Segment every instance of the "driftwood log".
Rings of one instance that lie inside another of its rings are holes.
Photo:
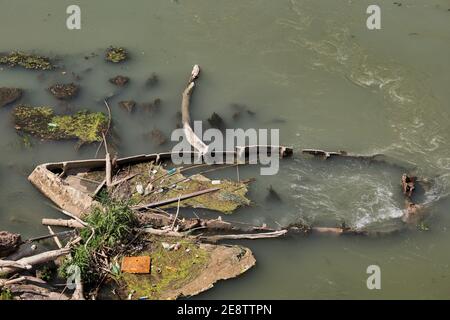
[[[64,248],[62,249],[54,250],[41,253],[33,256],[22,258],[16,261],[1,260],[4,265],[3,268],[0,264],[0,274],[6,275],[14,272],[19,271],[24,268],[28,268],[28,266],[32,266],[42,264],[47,262],[52,261],[61,256],[68,254],[71,250],[68,248]]]
[[[74,219],[50,219],[46,218],[42,219],[42,225],[52,226],[56,226],[72,228],[82,228],[84,227],[81,223]]]
[[[198,65],[194,65],[187,85],[185,89],[182,94],[182,103],[181,107],[182,117],[182,122],[184,133],[188,142],[201,154],[206,154],[208,149],[207,145],[196,135],[192,129],[190,122],[190,101],[193,90],[195,85],[195,81],[198,77],[200,73],[200,69]]]

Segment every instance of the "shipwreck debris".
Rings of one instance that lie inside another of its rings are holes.
[[[20,99],[23,93],[22,89],[18,88],[7,88],[3,87],[1,88],[0,89],[0,108],[13,103]]]
[[[237,277],[255,265],[255,259],[250,250],[240,246],[226,246],[197,243],[186,240],[181,241],[178,250],[165,250],[161,243],[161,238],[153,238],[155,245],[147,253],[153,257],[152,270],[151,275],[122,274],[120,282],[124,285],[120,296],[125,297],[132,291],[134,299],[145,296],[149,299],[171,300],[183,297],[190,297],[211,288],[217,281]],[[165,239],[169,243],[173,242],[169,239]]]

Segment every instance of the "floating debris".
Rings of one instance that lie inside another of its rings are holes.
[[[2,87],[4,88],[0,88],[0,108],[12,103],[16,101],[21,98],[23,92],[21,89],[17,88],[6,88]]]
[[[126,110],[130,113],[134,111],[134,106],[135,108],[136,102],[133,100],[128,100],[126,101],[121,101],[119,102],[119,106]]]
[[[0,65],[4,64],[10,67],[20,66],[27,69],[40,70],[50,70],[55,68],[50,59],[47,57],[37,55],[22,53],[24,52],[15,51],[8,54],[0,54]]]
[[[128,59],[128,53],[124,48],[120,47],[115,47],[111,46],[106,50],[105,59],[107,61],[114,63],[119,63],[124,61]]]
[[[119,283],[124,286],[120,295],[125,298],[129,292],[134,291],[136,297],[145,297],[151,300],[171,300],[195,295],[212,287],[216,281],[237,277],[255,265],[255,258],[250,250],[240,246],[201,244],[186,240],[178,241],[179,250],[169,250],[164,248],[162,244],[155,244],[144,253],[152,256],[152,271],[157,271],[146,275],[124,273],[120,276]],[[170,247],[178,244],[171,242],[170,238],[163,242]]]
[[[33,107],[21,105],[14,108],[13,112],[13,116],[16,129],[30,134],[46,140],[61,140],[78,139],[80,143],[90,143],[102,140],[101,132],[106,128],[108,120],[105,114],[98,112],[81,111],[71,115],[55,115],[52,107]]]
[[[69,100],[73,98],[77,95],[79,90],[79,86],[73,83],[68,83],[70,84],[57,84],[53,85],[50,87],[48,89],[53,96],[57,99],[62,100]]]
[[[119,75],[115,76],[117,77],[111,78],[110,77],[109,82],[119,87],[122,87],[128,84],[130,79],[130,78],[125,76]]]
[[[133,257],[123,257],[122,263],[121,266],[121,270],[122,272],[138,274],[146,274],[150,273],[150,270],[151,260],[150,256],[137,256]]]

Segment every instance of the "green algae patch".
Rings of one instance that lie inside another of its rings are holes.
[[[105,59],[107,61],[114,63],[119,63],[124,61],[128,59],[128,53],[125,48],[111,46],[106,50]]]
[[[16,129],[23,132],[28,133],[39,138],[47,140],[67,140],[78,139],[80,143],[90,143],[102,140],[101,132],[106,128],[108,120],[105,114],[98,112],[81,111],[71,115],[55,115],[52,107],[32,107],[21,105],[13,109],[13,117]]]
[[[247,183],[243,182],[238,182],[225,179],[220,181],[218,184],[213,184],[210,179],[200,174],[198,174],[187,177],[178,171],[173,174],[169,174],[169,170],[158,167],[156,175],[151,172],[156,168],[152,163],[142,163],[131,166],[130,173],[137,175],[129,181],[132,192],[130,196],[133,203],[146,204],[177,197],[198,191],[213,188],[219,188],[219,190],[199,196],[181,201],[179,206],[183,207],[202,208],[221,212],[226,214],[230,214],[240,206],[250,205],[250,201],[246,196],[248,189]],[[136,186],[141,184],[145,190],[149,184],[153,184],[153,190],[147,194],[138,194]],[[174,203],[161,208],[177,207],[177,203]]]
[[[19,51],[14,51],[8,54],[0,54],[0,65],[6,65],[9,67],[14,67],[18,66],[22,67],[26,69],[37,70],[50,70],[56,68],[51,61],[50,58],[42,56],[31,54],[24,53]]]
[[[164,249],[161,241],[165,241],[168,243],[177,243],[160,237],[158,238],[153,238],[151,250],[139,253],[142,255],[149,255],[151,258],[151,271],[150,275],[122,273],[119,281],[123,287],[123,294],[126,295],[133,291],[133,298],[140,298],[144,297],[152,300],[172,298],[177,298],[171,294],[173,293],[200,275],[201,271],[206,268],[209,262],[209,254],[207,250],[202,249],[199,245],[187,240],[178,241],[179,246],[177,250],[170,250]]]

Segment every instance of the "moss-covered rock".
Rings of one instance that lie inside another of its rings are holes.
[[[181,297],[192,296],[211,288],[218,280],[233,278],[245,272],[255,264],[255,260],[250,249],[238,246],[226,246],[195,243],[191,241],[159,237],[151,239],[152,244],[150,249],[139,254],[151,256],[151,273],[142,275],[122,273],[119,279],[123,289],[121,293],[124,299],[131,293],[134,300],[142,298],[149,299],[172,300]],[[162,242],[176,244],[177,250],[168,250],[163,247]]]
[[[114,63],[119,63],[124,61],[128,59],[128,53],[125,48],[119,47],[115,47],[111,46],[106,50],[105,59],[107,61]]]
[[[49,107],[33,107],[22,105],[13,109],[13,116],[16,129],[30,134],[42,139],[51,140],[60,140],[77,139],[82,143],[89,143],[102,140],[101,132],[106,128],[108,121],[106,115],[100,112],[81,111],[71,115],[55,115],[53,109]]]
[[[18,100],[22,95],[22,90],[18,88],[0,88],[0,107],[6,106],[6,105],[14,102]]]
[[[27,54],[19,51],[15,51],[8,54],[0,54],[0,65],[6,65],[12,67],[20,66],[27,69],[38,70],[50,70],[56,67],[51,62],[50,58],[42,56],[31,54]]]
[[[69,100],[73,98],[77,95],[79,90],[79,86],[73,83],[68,83],[70,84],[57,84],[53,85],[50,87],[48,89],[52,95],[56,98],[60,100]]]

